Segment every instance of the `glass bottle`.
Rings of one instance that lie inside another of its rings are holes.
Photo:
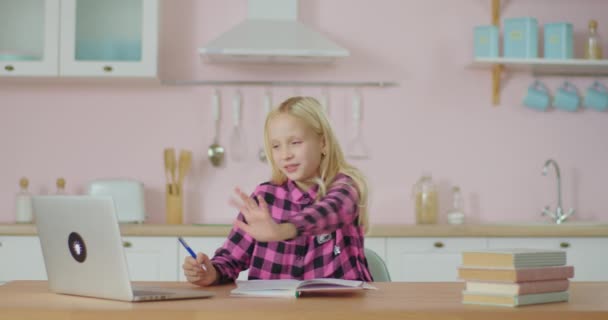
[[[585,46],[585,59],[602,59],[602,42],[600,37],[597,31],[598,24],[596,20],[589,20],[589,27],[587,40]]]
[[[415,204],[416,224],[433,224],[437,223],[438,215],[438,193],[437,188],[430,175],[424,175],[418,180],[413,189],[413,196],[415,199]]]
[[[452,207],[449,211],[447,215],[448,223],[451,224],[460,224],[464,223],[464,219],[463,200],[460,188],[457,186],[452,187]]]
[[[17,223],[33,223],[33,216],[32,195],[29,193],[28,188],[29,182],[27,178],[24,177],[20,179],[20,190],[16,196],[16,204],[15,219]]]

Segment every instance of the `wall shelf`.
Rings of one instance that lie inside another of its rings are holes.
[[[567,60],[535,58],[524,59],[504,58],[476,58],[472,64],[473,68],[493,69],[496,66],[501,66],[506,71],[523,71],[532,73],[534,75],[583,76],[589,76],[604,77],[608,76],[608,60],[565,59]]]
[[[502,73],[505,71],[523,71],[531,73],[534,75],[550,75],[571,76],[604,77],[608,76],[608,60],[593,60],[575,59],[559,60],[538,58],[524,59],[498,58],[475,58],[472,64],[472,68],[482,68],[492,70],[492,103],[496,106],[500,104],[500,94]],[[501,0],[491,0],[492,11],[491,16],[491,24],[500,28]],[[508,1],[503,1],[504,5]]]

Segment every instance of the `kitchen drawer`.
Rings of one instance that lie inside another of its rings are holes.
[[[459,253],[463,250],[469,250],[482,249],[486,248],[486,240],[483,238],[455,238],[438,237],[434,238],[389,238],[388,240],[389,246],[402,252],[442,252]]]
[[[387,265],[393,281],[420,282],[439,282],[446,281],[451,282],[460,281],[457,277],[457,272],[458,268],[461,264],[461,251],[470,250],[486,249],[486,238],[440,238],[387,238]]]

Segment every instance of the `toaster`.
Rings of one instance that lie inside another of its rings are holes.
[[[118,221],[121,223],[143,223],[145,219],[144,192],[144,188],[143,183],[135,180],[123,179],[106,179],[104,180],[96,180],[89,183],[88,188],[88,194],[95,196],[111,196],[113,199]]]

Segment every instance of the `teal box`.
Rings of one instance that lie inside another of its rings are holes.
[[[531,17],[522,17],[520,18],[510,18],[504,20],[504,58],[538,58],[538,23],[536,19]]]
[[[495,58],[499,56],[499,31],[497,26],[491,25],[485,25],[481,26],[476,26],[474,29],[474,54],[476,58]]]
[[[569,23],[551,23],[544,25],[544,57],[548,59],[569,59],[573,58],[573,26]]]

